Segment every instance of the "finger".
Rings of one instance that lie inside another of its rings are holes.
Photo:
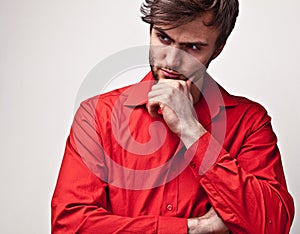
[[[156,85],[163,84],[169,84],[171,86],[176,86],[174,87],[178,86],[182,85],[182,86],[186,85],[186,81],[182,80],[166,79],[161,79],[163,80],[159,80]]]
[[[166,95],[167,91],[166,89],[155,89],[151,90],[148,94],[148,100],[158,98],[156,97],[161,97]]]
[[[148,100],[152,99],[161,103],[168,103],[170,98],[176,96],[180,98],[181,96],[181,100],[187,99],[190,103],[193,103],[193,98],[191,92],[190,93],[191,82],[189,81],[188,83],[184,82],[185,83],[180,83],[176,82],[176,85],[170,86],[170,84],[168,83],[161,83],[161,84],[154,87],[152,89],[148,94]]]
[[[165,91],[176,88],[174,89],[184,92],[186,84],[186,82],[182,81],[178,81],[170,80],[166,81],[164,80],[160,82],[159,82],[151,88],[153,89],[151,90],[161,90]]]
[[[170,88],[176,88],[178,87],[179,89],[179,84],[175,83],[171,81],[172,82],[168,81],[169,82],[161,81],[163,82],[158,82],[158,83],[152,86],[152,90],[156,90]]]
[[[192,82],[193,81],[189,80],[186,82],[187,88],[188,93],[187,96],[192,103],[193,103],[194,99],[193,101],[193,97],[191,93],[192,87]]]
[[[192,81],[191,80],[187,80],[186,83],[189,93],[191,91],[192,83]]]
[[[158,117],[158,112],[160,108],[160,106],[161,106],[159,102],[155,101],[149,101],[148,104],[148,112],[152,118],[154,118]]]

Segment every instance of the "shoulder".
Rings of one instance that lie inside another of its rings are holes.
[[[231,97],[235,100],[237,104],[232,110],[228,110],[228,111],[232,111],[231,115],[237,115],[238,118],[243,120],[243,121],[249,128],[249,130],[255,131],[255,130],[267,125],[271,124],[271,118],[268,113],[265,107],[259,103],[245,97],[239,96],[235,96],[231,95]]]
[[[74,117],[75,122],[85,122],[92,123],[96,121],[97,122],[105,122],[109,119],[111,118],[111,114],[114,108],[116,102],[119,100],[123,101],[124,92],[131,86],[128,86],[117,89],[101,94],[91,97],[81,102],[78,108]]]
[[[234,96],[238,104],[238,108],[245,111],[247,114],[256,115],[266,115],[267,113],[267,111],[263,105],[257,102],[252,100],[245,97],[239,96]]]
[[[222,86],[218,85],[219,88],[222,95],[224,105],[225,105],[226,109],[228,112],[232,112],[233,114],[251,118],[255,117],[256,118],[263,118],[263,117],[268,115],[266,109],[259,103],[243,96],[238,96],[230,94],[227,90],[225,90]]]
[[[79,109],[80,108],[103,108],[106,106],[111,106],[119,99],[123,97],[126,90],[135,85],[130,85],[125,87],[120,88],[104,93],[91,97],[81,102]]]

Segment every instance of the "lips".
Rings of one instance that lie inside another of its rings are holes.
[[[181,75],[181,74],[176,72],[165,69],[161,69],[162,72],[165,78],[176,79],[178,79]]]

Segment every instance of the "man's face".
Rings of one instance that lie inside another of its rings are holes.
[[[216,48],[215,45],[219,32],[215,27],[204,25],[211,21],[212,14],[207,13],[202,16],[197,18],[193,21],[175,28],[167,30],[173,25],[162,26],[158,27],[154,24],[151,31],[150,44],[150,62],[153,73],[157,80],[164,79],[178,79],[182,80],[193,79],[194,82],[198,80],[201,75],[212,59],[216,57],[222,48]]]

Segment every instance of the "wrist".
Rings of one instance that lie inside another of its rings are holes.
[[[188,232],[188,234],[194,234],[205,233],[209,233],[208,230],[209,230],[201,217],[197,217],[199,218],[191,218],[187,220]]]
[[[198,122],[197,121],[192,125],[190,125],[186,127],[182,127],[180,137],[182,141],[186,148],[188,148],[193,144],[202,136],[207,132],[205,128]]]

